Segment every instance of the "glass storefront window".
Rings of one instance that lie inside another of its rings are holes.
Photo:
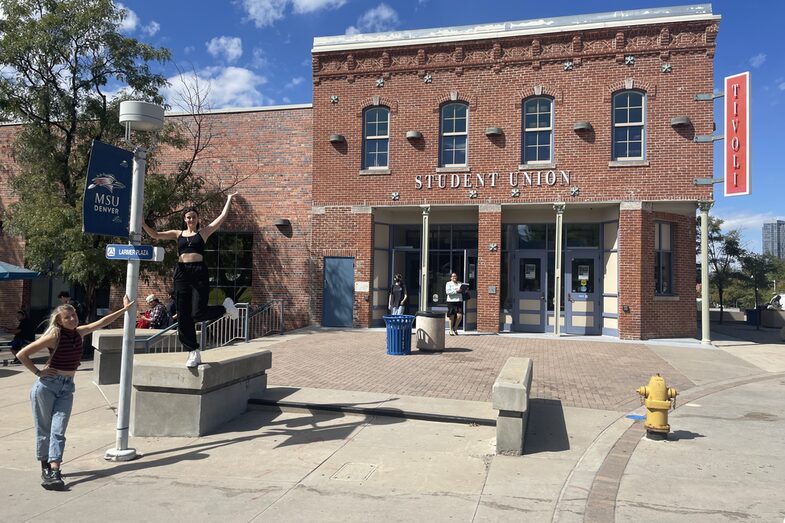
[[[518,249],[546,249],[546,236],[547,228],[546,224],[526,224],[517,226],[518,240]]]
[[[421,245],[421,225],[394,225],[392,228],[392,246],[395,248],[410,248],[419,249]]]
[[[565,224],[565,230],[566,248],[598,248],[600,235],[599,224]]]
[[[452,227],[452,249],[477,249],[478,233],[477,226],[471,225],[456,225]]]
[[[204,258],[210,270],[210,283],[212,287],[210,297],[210,304],[219,304],[227,297],[231,298],[236,302],[251,302],[252,274],[252,259],[253,233],[214,233],[209,239],[206,246]]]

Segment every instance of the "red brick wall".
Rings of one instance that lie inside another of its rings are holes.
[[[208,179],[208,184],[225,187],[238,180],[239,197],[234,200],[229,217],[221,231],[253,232],[253,301],[258,304],[280,297],[285,301],[286,328],[291,329],[311,323],[310,288],[312,284],[310,246],[311,218],[312,112],[310,108],[209,114],[205,120],[213,139],[193,170]],[[165,297],[171,287],[172,267],[163,280],[151,279],[139,286],[140,310],[145,310],[144,297],[151,292]],[[174,168],[177,162],[186,158],[188,151],[177,151],[164,149],[157,158],[160,165],[148,171],[148,176]],[[4,185],[10,165],[4,160],[9,158],[8,146],[14,127],[0,127],[0,158],[4,159],[0,168],[0,184]],[[124,285],[112,290],[112,307],[120,306]],[[275,227],[276,218],[289,218],[292,227]],[[0,187],[0,201],[5,206],[9,196],[6,186]],[[5,238],[0,237],[0,245],[5,252]],[[214,216],[204,216],[203,220],[211,221]],[[174,242],[161,242],[171,248]]]
[[[481,209],[479,214],[478,243],[477,309],[477,330],[481,332],[498,332],[501,289],[501,238],[502,234],[501,221],[501,210],[499,206],[497,211]],[[487,289],[493,285],[496,289],[495,294],[490,294]],[[498,248],[494,251],[490,251],[489,244],[496,244]]]

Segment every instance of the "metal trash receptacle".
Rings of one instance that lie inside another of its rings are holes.
[[[746,309],[746,324],[748,325],[755,326],[759,325],[760,317],[761,312],[757,309]]]
[[[417,335],[416,347],[422,351],[443,351],[445,346],[445,314],[427,311],[418,311],[416,314],[416,337]]]
[[[387,354],[392,355],[407,355],[411,354],[411,331],[415,316],[411,315],[385,315],[383,318],[386,324],[387,344]]]

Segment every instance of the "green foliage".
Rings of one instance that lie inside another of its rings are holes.
[[[18,201],[5,210],[4,218],[12,233],[21,235],[25,239],[27,265],[50,275],[57,275],[85,287],[90,303],[95,286],[123,281],[126,265],[104,259],[105,243],[124,243],[125,239],[100,237],[82,233],[82,203],[90,146],[93,139],[123,147],[124,132],[118,121],[120,97],[112,98],[106,91],[125,85],[126,98],[162,103],[159,89],[166,85],[165,77],[151,70],[149,62],[165,62],[171,57],[168,50],[151,46],[126,37],[118,31],[124,14],[111,0],[0,0],[0,11],[6,15],[0,22],[0,121],[13,121],[24,125],[15,142],[14,157],[20,172],[9,181]],[[193,165],[209,143],[197,114],[191,120],[167,124],[158,134],[140,133],[133,138],[137,145],[153,150],[148,155],[145,212],[149,219],[161,218],[180,228],[179,211],[188,203],[211,203],[221,198],[220,192],[206,187],[205,180],[192,172]],[[155,151],[162,147],[189,149],[184,160],[170,172],[159,172]],[[162,264],[142,264],[143,269],[155,272],[167,270]]]
[[[742,271],[748,279],[747,286],[753,288],[754,292],[754,303],[757,308],[760,302],[759,298],[760,292],[770,288],[771,276],[770,276],[777,267],[772,256],[767,254],[748,253],[741,257]]]
[[[712,302],[720,303],[720,308],[724,309],[725,299],[725,291],[740,275],[738,268],[738,262],[745,251],[740,246],[740,230],[732,230],[726,234],[722,232],[721,227],[724,221],[718,218],[709,217],[708,232],[708,248],[709,278],[712,294],[716,294],[716,299],[712,296]],[[697,227],[697,241],[700,250],[700,218]]]

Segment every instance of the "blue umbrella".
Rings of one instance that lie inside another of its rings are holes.
[[[34,271],[4,262],[0,261],[0,280],[21,280],[37,278],[41,273]]]

